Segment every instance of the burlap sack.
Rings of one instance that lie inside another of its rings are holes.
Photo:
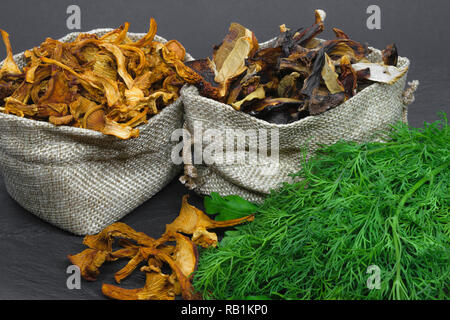
[[[82,235],[95,233],[126,215],[159,191],[180,172],[181,167],[173,164],[170,157],[172,148],[170,137],[173,131],[182,126],[183,111],[180,98],[172,104],[164,108],[162,112],[149,120],[147,124],[139,126],[140,134],[138,138],[123,141],[115,137],[105,135],[99,132],[66,126],[55,126],[47,122],[27,119],[0,113],[0,168],[8,193],[24,208],[54,225],[78,235]],[[73,41],[79,33],[71,33],[59,40],[65,42]],[[24,65],[23,52],[14,57],[20,68]],[[102,35],[113,29],[97,29],[87,32]],[[136,40],[142,37],[143,33],[128,33],[131,39]],[[167,42],[163,38],[156,36],[155,41]],[[186,55],[187,61],[192,59],[191,55]]]
[[[289,174],[296,172],[300,169],[302,158],[302,147],[308,145],[309,157],[320,144],[332,144],[340,140],[348,140],[360,142],[376,139],[378,133],[400,120],[406,121],[406,105],[413,100],[413,93],[417,86],[417,82],[412,83],[412,87],[404,97],[403,93],[406,79],[406,74],[393,85],[374,83],[341,105],[318,116],[310,116],[293,123],[285,125],[272,124],[235,110],[231,106],[200,96],[195,86],[184,86],[181,95],[185,110],[185,126],[194,141],[205,150],[210,146],[210,142],[201,141],[206,130],[214,129],[220,136],[225,137],[227,129],[258,130],[262,129],[269,133],[273,128],[279,133],[279,158],[255,162],[241,161],[241,163],[192,163],[192,157],[186,156],[185,173],[180,180],[200,194],[209,194],[214,191],[222,195],[237,194],[249,200],[258,202],[273,189],[279,186],[282,182],[290,180]],[[236,153],[243,159],[252,147],[251,140],[246,139],[243,150]],[[373,52],[369,58],[372,62],[381,61],[381,51],[371,48]],[[398,64],[399,67],[409,66],[409,59],[400,56]],[[276,38],[260,45],[264,48],[274,45]],[[201,123],[202,129],[194,132],[194,123]],[[224,158],[227,152],[237,152],[224,149]],[[271,148],[269,135],[267,147]]]

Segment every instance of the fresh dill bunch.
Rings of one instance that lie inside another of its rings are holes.
[[[194,277],[194,287],[209,299],[244,299],[251,296],[285,299],[448,299],[450,279],[450,192],[449,188],[450,174],[450,132],[446,115],[442,115],[440,120],[419,129],[398,123],[388,134],[387,143],[375,142],[362,143],[340,142],[330,146],[325,146],[303,165],[302,170],[293,176],[302,178],[295,182],[285,184],[270,194],[259,208],[254,222],[227,232],[218,247],[201,251],[199,266]],[[379,288],[367,285],[371,280],[370,265],[379,269]]]

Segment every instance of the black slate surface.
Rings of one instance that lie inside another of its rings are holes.
[[[0,246],[2,253],[0,264],[0,299],[104,299],[101,293],[101,283],[114,283],[113,274],[122,268],[128,261],[122,260],[104,265],[96,282],[81,281],[81,289],[68,289],[66,283],[68,276],[66,270],[70,263],[66,256],[80,252],[86,248],[82,243],[82,237],[73,235],[57,228],[47,223],[23,209],[13,200],[8,196],[2,180],[0,188],[1,213],[0,218]],[[178,214],[181,203],[181,197],[188,192],[182,184],[175,180],[158,194],[121,220],[138,231],[142,231],[153,237],[157,238],[164,232],[166,224],[171,222]],[[136,271],[132,276],[120,285],[124,287],[135,288],[141,287],[145,281],[143,273]],[[202,204],[201,198],[192,193],[188,202],[198,206]]]
[[[401,55],[409,57],[412,63],[408,79],[417,79],[421,82],[415,103],[409,109],[409,123],[414,126],[421,126],[423,122],[436,120],[438,111],[450,112],[450,52],[448,15],[450,4],[447,0],[426,1],[414,0],[380,1],[353,0],[341,1],[290,1],[221,1],[202,0],[180,1],[171,0],[161,1],[136,0],[132,1],[48,1],[2,0],[0,7],[0,28],[7,30],[10,34],[15,53],[37,45],[48,36],[58,38],[69,32],[66,27],[66,7],[71,4],[78,4],[82,11],[82,31],[103,27],[115,27],[129,20],[132,32],[146,32],[151,15],[158,21],[158,34],[169,39],[179,39],[194,57],[210,56],[213,45],[219,43],[224,36],[231,21],[236,21],[255,31],[257,38],[263,41],[277,34],[278,26],[283,23],[294,28],[311,24],[313,20],[312,13],[315,8],[323,8],[327,13],[326,28],[337,26],[356,40],[364,41],[375,47],[381,48],[395,41]],[[81,237],[72,235],[44,222],[19,206],[6,192],[3,181],[0,181],[0,299],[104,299],[100,290],[102,282],[113,283],[113,274],[123,266],[126,261],[111,263],[104,266],[97,282],[82,281],[80,290],[69,290],[66,285],[68,261],[66,255],[80,252],[84,248]],[[188,191],[175,179],[159,193],[124,218],[123,222],[154,237],[158,237],[164,230],[165,224],[171,222],[178,214],[182,195]],[[368,30],[366,26],[366,8],[371,4],[378,4],[382,11],[382,30]],[[141,287],[144,280],[142,273],[136,272],[123,283],[123,287]],[[202,199],[193,194],[190,201],[194,204],[201,205]],[[332,37],[331,31],[326,31],[324,37]]]

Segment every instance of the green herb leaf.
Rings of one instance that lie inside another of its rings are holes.
[[[222,221],[240,218],[251,214],[257,212],[258,206],[236,195],[231,195],[222,197],[218,193],[214,192],[210,196],[204,198],[204,205],[206,213],[211,214],[218,214],[215,219],[218,221]]]

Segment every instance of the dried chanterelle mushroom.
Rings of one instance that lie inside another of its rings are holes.
[[[85,236],[83,243],[89,248],[76,255],[68,255],[69,260],[80,268],[82,277],[89,281],[95,281],[99,273],[99,269],[104,263],[123,258],[129,259],[128,263],[114,275],[115,281],[119,283],[130,275],[140,264],[147,263],[139,269],[146,274],[146,281],[144,287],[136,289],[126,289],[110,284],[103,284],[102,291],[105,296],[115,299],[124,300],[173,300],[178,295],[187,300],[200,299],[200,295],[194,292],[191,282],[192,277],[197,267],[198,259],[197,244],[205,247],[217,245],[217,234],[206,230],[232,226],[255,219],[253,215],[238,219],[223,221],[214,221],[199,209],[189,204],[187,194],[182,201],[182,206],[178,217],[170,224],[166,225],[166,231],[158,240],[135,230],[123,223],[117,222],[107,227],[97,234]],[[164,265],[168,266],[173,273],[169,274],[162,273],[162,269]],[[120,249],[113,250],[115,242]],[[193,235],[191,239],[185,235]]]
[[[203,247],[217,246],[217,234],[207,231],[209,229],[234,226],[247,221],[252,221],[255,217],[252,215],[237,219],[222,221],[216,221],[211,219],[202,211],[188,203],[188,196],[184,195],[182,205],[179,216],[170,224],[166,226],[166,232],[180,232],[192,235],[192,241],[197,244]]]
[[[197,77],[187,72],[177,74],[188,82],[196,85],[202,95],[228,104],[236,109],[272,123],[284,124],[293,122],[310,115],[317,115],[336,107],[359,92],[370,81],[381,82],[391,84],[398,80],[408,69],[397,67],[398,55],[396,45],[389,45],[382,53],[382,60],[378,63],[370,63],[368,59],[369,50],[367,46],[353,40],[340,29],[333,28],[336,39],[323,41],[316,38],[324,29],[325,11],[315,10],[315,23],[309,27],[291,30],[284,25],[280,26],[280,34],[272,47],[260,48],[253,32],[235,22],[231,24],[228,34],[220,45],[214,48],[212,59],[208,58],[185,62],[186,66],[195,71]],[[189,74],[189,78],[183,75]]]
[[[132,41],[127,35],[129,25],[128,23],[102,36],[91,34],[79,34],[73,42],[65,43],[48,38],[38,47],[25,51],[26,65],[23,70],[19,69],[13,59],[8,33],[0,29],[7,52],[7,56],[0,71],[0,111],[6,113],[37,120],[46,120],[55,125],[67,125],[94,130],[123,139],[127,139],[138,136],[139,132],[136,128],[178,98],[180,89],[185,82],[177,73],[177,68],[182,65],[185,57],[185,49],[178,41],[172,40],[164,44],[154,40],[157,29],[155,20],[151,19],[149,32],[138,41]]]

